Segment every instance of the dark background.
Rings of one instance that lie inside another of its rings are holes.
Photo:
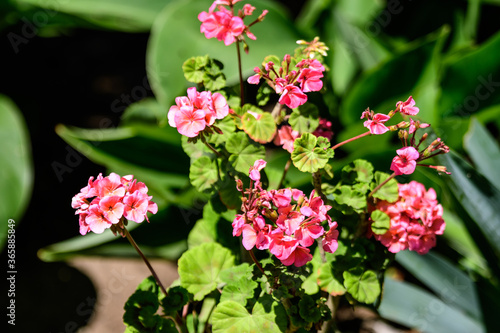
[[[0,93],[9,96],[22,112],[30,132],[35,175],[34,189],[29,206],[16,231],[16,265],[18,269],[16,284],[16,332],[74,332],[90,318],[92,304],[86,304],[88,297],[95,299],[95,291],[89,279],[78,271],[62,263],[44,263],[38,259],[37,252],[40,248],[78,235],[78,221],[71,206],[71,199],[86,183],[89,177],[105,171],[103,167],[94,164],[80,155],[81,163],[58,176],[54,168],[57,163],[66,164],[69,146],[55,133],[55,126],[59,123],[87,128],[99,128],[103,119],[111,119],[110,127],[118,124],[120,113],[113,111],[112,105],[118,99],[121,106],[128,104],[124,96],[131,93],[133,88],[142,84],[146,75],[145,55],[149,33],[126,33],[78,28],[67,31],[65,35],[49,38],[34,36],[28,43],[19,45],[19,52],[15,53],[7,37],[8,32],[20,33],[24,23],[20,22],[3,29],[0,34],[0,46],[2,57],[0,64]],[[396,36],[404,36],[411,40],[435,30],[445,23],[453,24],[452,8],[466,8],[466,1],[429,1],[407,2],[413,17],[421,17],[408,25],[409,17],[395,16],[384,32]],[[482,12],[478,40],[483,41],[500,29],[498,6]],[[282,1],[290,8],[292,15],[297,15],[304,1]],[[1,262],[7,262],[3,252]],[[451,9],[442,11],[447,5]]]

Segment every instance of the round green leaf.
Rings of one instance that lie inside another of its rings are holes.
[[[365,160],[360,159],[356,159],[351,163],[345,166],[342,170],[342,177],[343,181],[348,182],[346,183],[352,184],[356,182],[366,183],[370,183],[372,181],[374,168],[372,164]]]
[[[218,168],[216,162],[211,160],[208,156],[202,156],[191,164],[190,169],[190,173],[189,177],[192,185],[199,191],[201,192],[205,190],[212,189],[214,184],[218,181]]]
[[[272,141],[276,131],[276,125],[273,117],[270,113],[264,112],[259,112],[256,118],[253,114],[247,113],[243,115],[242,120],[243,130],[255,141],[264,144]]]
[[[300,132],[298,133],[312,132],[318,127],[319,123],[319,114],[318,109],[315,105],[310,103],[306,103],[293,110],[292,114],[290,115],[289,122],[293,130]]]
[[[332,269],[331,263],[324,263],[319,268],[317,281],[319,286],[322,290],[327,292],[333,296],[343,295],[346,290],[342,284],[334,277]]]
[[[214,290],[221,281],[219,277],[220,271],[234,266],[234,258],[230,251],[217,243],[206,243],[188,250],[184,253],[178,261],[179,273],[181,282],[181,286],[185,288],[194,295],[194,300],[201,300],[207,295]]]
[[[217,145],[222,144],[226,142],[231,134],[235,132],[236,128],[234,121],[231,117],[225,117],[225,118],[221,120],[216,122],[213,126],[217,127],[218,128],[222,131],[222,135],[216,132],[212,133],[208,138],[207,142]]]
[[[322,168],[324,168],[330,158],[333,157],[333,150],[329,148],[329,140],[323,137],[318,138],[310,133],[304,133],[301,137],[296,139],[294,143],[294,149],[291,156],[293,163],[300,171],[313,173]]]
[[[339,207],[344,214],[350,214],[354,211],[359,212],[366,208],[367,203],[365,194],[362,192],[360,192],[352,187],[350,186],[344,185],[337,189],[334,193],[335,198],[335,202],[345,207]]]
[[[343,272],[344,280],[344,285],[349,293],[358,301],[368,304],[375,302],[381,291],[380,286],[376,273],[372,270],[368,270],[363,272],[359,269],[352,270]]]
[[[399,189],[397,181],[394,179],[392,179],[388,182],[373,194],[373,197],[390,202],[395,202],[399,197]],[[387,174],[376,170],[375,175],[375,183],[372,188],[373,189],[387,179],[390,176]]]
[[[236,170],[245,174],[249,174],[249,168],[253,165],[256,160],[265,158],[265,150],[264,146],[256,144],[255,142],[251,142],[248,137],[244,132],[238,132],[232,134],[227,141],[226,146],[227,151],[231,154],[229,158],[229,161]]]
[[[213,333],[260,333],[264,332],[269,333],[280,333],[285,331],[287,326],[287,321],[285,312],[282,306],[278,303],[267,297],[263,303],[260,299],[254,306],[251,314],[247,311],[243,305],[234,301],[226,301],[219,303],[212,315]]]
[[[371,226],[372,232],[378,235],[382,235],[386,233],[389,229],[390,227],[390,217],[385,213],[379,210],[374,210],[371,214],[371,218],[373,222]]]

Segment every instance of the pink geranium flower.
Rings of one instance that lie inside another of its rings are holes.
[[[85,221],[91,231],[98,234],[102,233],[106,229],[110,227],[112,223],[105,217],[103,212],[100,209],[98,203],[90,206],[88,215],[86,216]]]
[[[175,123],[179,133],[188,137],[196,137],[199,133],[199,132],[204,130],[206,126],[205,115],[206,117],[205,111],[185,108],[178,111],[175,115]]]
[[[255,161],[253,166],[251,168],[250,166],[249,174],[250,178],[255,181],[259,181],[260,179],[260,171],[266,166],[267,162],[261,159]]]
[[[383,124],[391,118],[387,115],[378,113],[364,122],[364,127],[368,128],[369,129],[371,134],[376,134],[376,135],[385,133],[385,132],[389,131],[389,128],[388,128]],[[362,114],[365,115],[365,112]]]
[[[226,46],[235,42],[237,37],[242,34],[245,29],[243,21],[240,17],[232,15],[231,11],[219,5],[219,11],[213,13],[213,8],[208,12],[203,12],[198,15],[198,19],[202,22],[200,29],[200,32],[204,33],[206,38],[216,38],[220,41],[223,41]]]
[[[279,99],[279,103],[287,105],[289,108],[293,109],[303,104],[307,101],[307,95],[304,94],[300,88],[294,85],[286,85]]]
[[[419,111],[419,108],[414,106],[415,102],[411,95],[405,102],[400,101],[396,103],[396,111],[398,111],[402,114],[407,115],[417,115]]]
[[[124,208],[124,217],[129,220],[140,223],[144,221],[146,213],[148,209],[148,196],[138,191],[137,191],[123,198]]]
[[[308,262],[312,260],[312,256],[309,249],[301,246],[299,246],[285,259],[281,260],[282,263],[286,266],[295,265],[296,267],[300,267],[304,265]]]
[[[307,92],[320,91],[323,86],[323,82],[320,79],[324,77],[322,71],[316,70],[310,68],[306,68],[301,70],[297,80],[300,84],[300,88],[301,88],[303,92]]]
[[[108,220],[113,224],[118,223],[124,212],[124,206],[121,201],[122,197],[117,195],[115,196],[109,196],[101,199],[99,203],[99,207],[103,214],[106,218]]]
[[[285,125],[278,129],[274,139],[273,143],[278,146],[283,146],[283,149],[287,150],[290,153],[292,153],[294,149],[293,145],[295,140],[299,137],[300,137],[300,133],[297,131],[292,130],[291,126],[287,125]]]
[[[396,175],[400,175],[404,174],[408,175],[414,173],[416,166],[416,161],[419,157],[418,151],[413,147],[404,147],[396,151],[398,156],[394,157],[391,165],[390,170],[394,171]]]

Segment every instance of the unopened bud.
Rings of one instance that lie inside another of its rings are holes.
[[[288,54],[287,53],[284,57],[284,61],[289,64],[290,64],[291,60],[291,56]]]
[[[397,128],[401,129],[403,128],[407,128],[409,127],[409,123],[404,121],[401,121],[401,122],[397,124]]]
[[[242,192],[243,190],[243,183],[241,179],[236,179],[236,187],[238,191]]]
[[[420,141],[423,141],[427,139],[428,135],[428,133],[424,133],[421,138]]]
[[[266,10],[263,10],[262,14],[257,18],[259,19],[257,20],[262,21],[267,14],[268,12],[267,8]]]

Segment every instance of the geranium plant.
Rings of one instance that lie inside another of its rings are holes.
[[[419,104],[410,96],[404,101],[394,101],[394,110],[360,110],[360,133],[364,125],[367,131],[340,142],[336,142],[331,121],[321,108],[321,103],[313,104],[329,89],[323,78],[332,75],[324,61],[329,48],[316,37],[311,42],[300,40],[293,54],[270,55],[254,66],[254,74],[245,79],[241,69],[241,44],[247,53],[252,51],[245,39],[259,40],[249,29],[255,24],[265,24],[266,10],[251,21],[255,8],[249,4],[236,4],[240,0],[215,0],[208,10],[199,14],[200,31],[207,38],[215,38],[226,46],[236,44],[236,60],[239,65],[239,85],[227,86],[222,63],[205,55],[189,58],[183,65],[185,78],[196,85],[187,89],[187,96],[178,97],[168,111],[168,124],[177,129],[185,152],[191,159],[189,178],[192,186],[207,198],[202,220],[198,221],[188,237],[189,248],[178,261],[180,278],[168,288],[164,287],[126,228],[128,220],[141,223],[158,210],[145,184],[129,176],[110,175],[93,179],[73,199],[73,205],[80,217],[80,233],[102,233],[107,229],[128,238],[151,270],[152,276],[144,281],[126,303],[124,319],[128,332],[265,332],[328,331],[335,326],[335,312],[342,297],[354,305],[358,303],[376,306],[381,303],[385,271],[393,261],[395,253],[406,250],[424,254],[437,244],[437,236],[444,232],[443,210],[437,199],[435,191],[414,180],[407,183],[397,183],[395,176],[413,174],[417,167],[431,168],[442,174],[449,174],[444,166],[420,163],[450,150],[439,138],[431,139],[430,125],[418,120]],[[356,140],[366,140],[379,135],[397,135],[402,146],[394,146],[394,159],[387,161],[387,170],[377,170],[366,160],[356,159],[334,174],[332,165],[337,149]],[[310,185],[300,189],[293,186],[293,178],[308,177]],[[287,157],[284,161],[273,158],[284,151]],[[246,96],[245,89],[258,92],[253,96]]]

